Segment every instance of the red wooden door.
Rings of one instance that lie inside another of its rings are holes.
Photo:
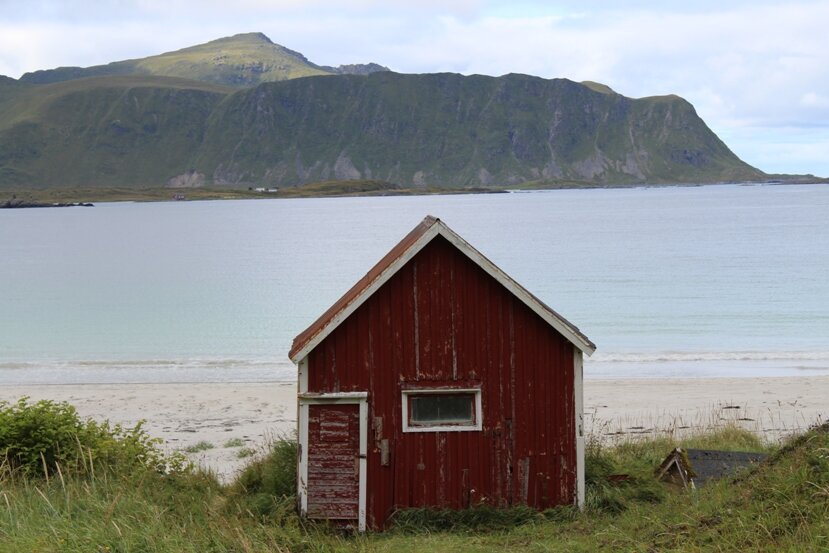
[[[359,512],[359,449],[360,439],[359,404],[311,404],[309,408],[308,441],[307,512],[308,518],[348,520],[357,520]]]

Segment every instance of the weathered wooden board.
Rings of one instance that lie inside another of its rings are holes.
[[[359,406],[355,404],[317,404],[309,406],[308,491],[308,517],[319,519],[358,520],[359,485]]]

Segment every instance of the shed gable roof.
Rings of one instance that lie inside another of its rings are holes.
[[[438,218],[427,216],[336,302],[305,330],[295,337],[289,356],[295,364],[301,360],[331,333],[378,289],[439,234],[446,239],[488,274],[500,283],[576,347],[589,356],[595,351],[596,347],[579,329],[520,285],[479,252]]]

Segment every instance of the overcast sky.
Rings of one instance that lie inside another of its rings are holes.
[[[261,31],[278,43],[303,53],[313,62],[324,65],[375,61],[399,72],[416,73],[445,71],[499,75],[511,72],[603,82],[624,95],[635,97],[674,93],[689,100],[712,129],[744,160],[768,172],[829,174],[829,0],[795,2],[749,1],[616,1],[354,0],[0,0],[0,74],[18,78],[23,72],[65,65],[85,66],[156,54],[242,32]]]

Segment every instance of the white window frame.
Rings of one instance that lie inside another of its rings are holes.
[[[414,388],[402,390],[402,429],[404,433],[421,432],[449,432],[482,431],[483,425],[483,418],[481,392],[481,388],[460,388],[442,387],[440,388]],[[409,397],[420,395],[447,395],[470,394],[474,394],[474,424],[459,424],[409,425]]]

